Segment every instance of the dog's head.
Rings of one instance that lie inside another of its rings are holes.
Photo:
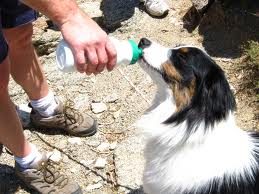
[[[173,48],[167,48],[162,46],[147,39],[143,38],[140,42],[139,45],[143,50],[142,66],[144,69],[159,86],[165,87],[169,88],[174,99],[176,107],[176,112],[169,118],[164,123],[172,123],[174,122],[179,123],[186,120],[190,128],[202,121],[205,121],[205,126],[212,125],[216,122],[225,119],[228,115],[229,111],[233,111],[235,108],[235,101],[223,71],[205,52],[198,48],[190,46],[180,46]]]

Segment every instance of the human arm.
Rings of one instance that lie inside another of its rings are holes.
[[[106,33],[86,14],[80,9],[74,0],[23,0],[23,2],[34,9],[39,11],[50,18],[52,20],[58,25],[61,31],[64,38],[68,43],[70,45],[74,55],[78,71],[82,72],[86,72],[88,74],[101,72],[105,67],[109,70],[111,70],[114,68],[116,60],[116,51],[113,45],[109,39]]]

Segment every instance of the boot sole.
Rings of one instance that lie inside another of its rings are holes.
[[[49,127],[35,124],[36,123],[32,123],[32,126],[36,128],[45,129],[53,129],[62,130],[69,135],[80,137],[86,137],[93,136],[97,131],[98,125],[96,120],[94,120],[93,126],[87,130],[89,132],[84,131],[80,133],[81,132],[75,133],[72,131],[65,130],[64,128],[53,127]]]

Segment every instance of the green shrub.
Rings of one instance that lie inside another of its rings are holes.
[[[253,41],[249,41],[247,46],[244,49],[244,53],[246,56],[248,61],[251,65],[255,65],[258,69],[259,67],[259,42]]]
[[[244,48],[243,46],[243,50],[245,55],[245,62],[243,67],[249,72],[248,75],[247,79],[249,79],[249,80],[253,86],[253,88],[255,91],[257,98],[258,102],[259,100],[259,42],[255,41],[248,41],[247,45]]]

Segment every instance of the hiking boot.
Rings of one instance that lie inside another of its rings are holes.
[[[152,16],[159,17],[167,15],[169,11],[169,7],[165,1],[166,0],[146,0],[145,2],[145,6],[147,13],[148,13]]]
[[[82,194],[81,188],[80,188],[78,184],[72,181],[67,176],[60,173],[57,168],[55,163],[46,157],[46,155],[43,155],[41,160],[36,162],[34,162],[31,164],[29,169],[25,169],[25,170],[20,167],[18,163],[15,163],[15,172],[18,177],[26,184],[26,186],[42,194]]]
[[[65,131],[70,135],[82,137],[91,136],[95,134],[97,130],[97,122],[91,117],[87,115],[84,116],[75,109],[73,107],[74,105],[72,101],[68,100],[65,104],[65,106],[63,106],[62,102],[57,99],[56,100],[56,101],[58,105],[55,111],[55,112],[54,116],[47,117],[43,117],[40,113],[29,104],[30,107],[32,108],[30,117],[32,125],[39,128],[50,129],[61,129]]]

